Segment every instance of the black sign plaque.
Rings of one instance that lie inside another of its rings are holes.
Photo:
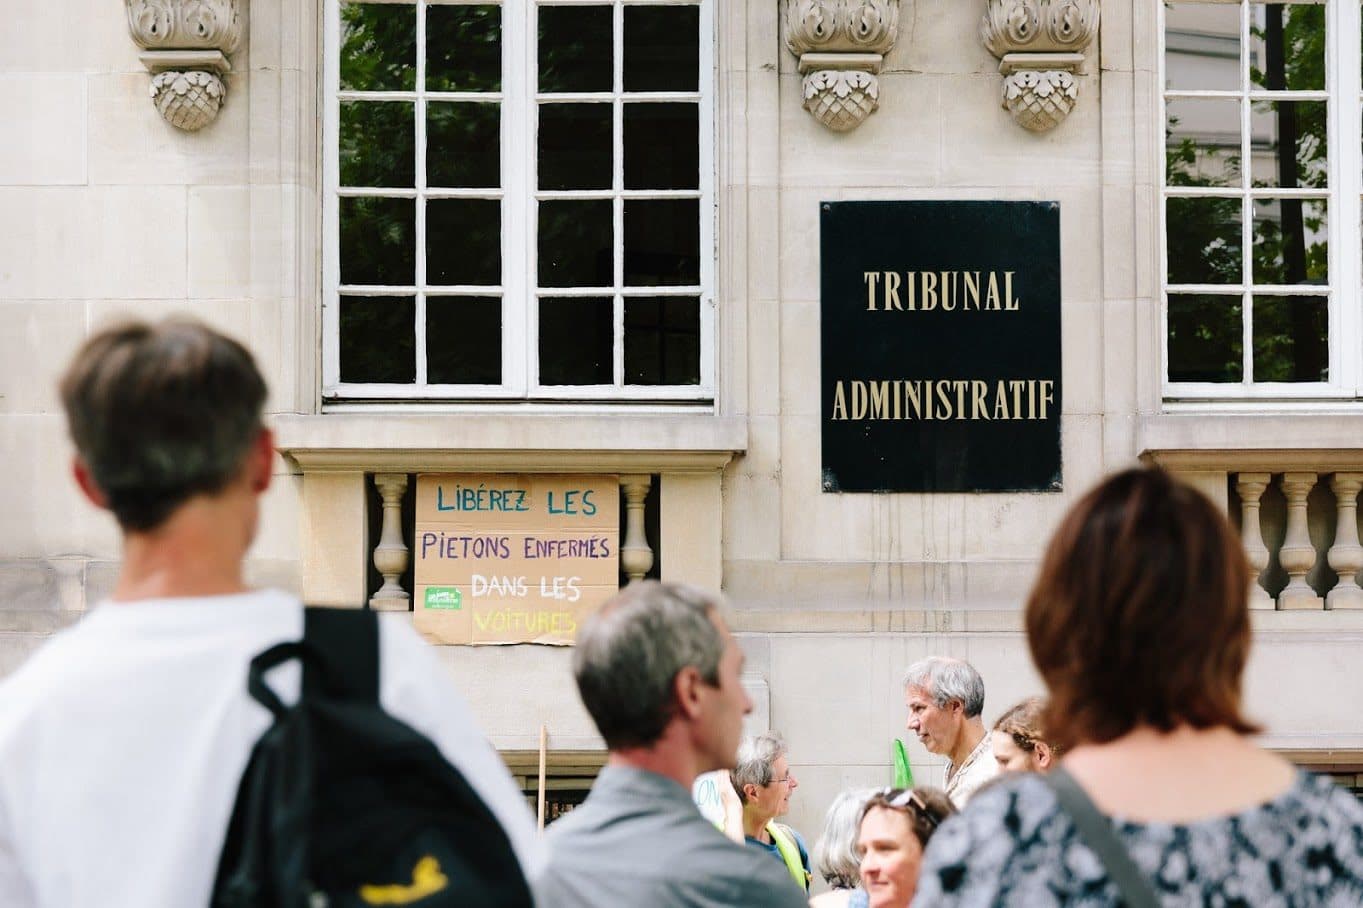
[[[866,201],[821,204],[821,359],[822,481],[825,492],[1053,491],[1061,489],[1061,316],[1059,206],[1056,202],[972,201]]]

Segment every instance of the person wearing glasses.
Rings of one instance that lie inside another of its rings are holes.
[[[861,883],[867,894],[869,908],[906,908],[915,897],[924,851],[940,824],[957,811],[950,800],[941,790],[929,788],[883,790],[870,798],[864,808],[858,834],[857,847],[862,856],[860,866]]]
[[[1044,701],[1037,697],[1030,697],[1013,706],[996,721],[990,736],[992,751],[1001,773],[1018,772],[1047,772],[1059,757],[1057,749],[1045,739],[1042,724]]]
[[[1066,749],[1063,761],[1046,774],[1018,773],[980,793],[961,817],[945,823],[926,851],[918,898],[924,906],[1363,905],[1363,804],[1327,778],[1313,776],[1254,744],[1257,726],[1242,709],[1242,678],[1252,639],[1247,593],[1254,577],[1237,534],[1210,499],[1158,469],[1134,469],[1114,475],[1080,498],[1055,531],[1025,606],[1025,627],[1033,660],[1051,695],[1043,720],[1048,739]]]
[[[807,892],[812,878],[808,850],[801,836],[788,826],[775,822],[777,818],[788,814],[791,796],[800,784],[789,766],[786,742],[778,732],[770,731],[757,736],[745,738],[739,747],[736,767],[730,772],[732,785],[742,802],[742,821],[744,840],[748,845],[768,853],[783,864],[796,883]]]

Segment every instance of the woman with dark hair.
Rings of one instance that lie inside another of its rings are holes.
[[[1030,697],[1013,706],[996,721],[990,734],[990,746],[1001,773],[1018,772],[1047,772],[1059,757],[1058,749],[1047,740],[1043,730],[1042,719],[1045,703],[1040,697]]]
[[[867,892],[869,908],[907,908],[914,897],[925,847],[941,823],[957,811],[949,798],[938,789],[924,787],[911,789],[888,789],[874,795],[866,803],[861,815],[856,847],[862,858],[859,867],[862,888]]]
[[[1235,532],[1208,499],[1157,469],[1136,469],[1115,475],[1084,496],[1065,517],[1050,543],[1026,606],[1025,623],[1033,659],[1051,694],[1043,721],[1048,739],[1065,750],[1064,761],[1048,775],[1023,773],[979,794],[966,814],[944,825],[927,851],[918,892],[919,905],[1297,905],[1363,905],[1363,805],[1330,781],[1304,773],[1252,743],[1257,728],[1241,711],[1241,681],[1252,638],[1247,603],[1252,573]]]

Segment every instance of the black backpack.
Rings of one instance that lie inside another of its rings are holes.
[[[275,721],[257,741],[241,781],[218,867],[211,905],[217,908],[343,908],[354,906],[389,905],[530,908],[532,899],[520,865],[500,824],[457,769],[450,764],[428,738],[383,711],[379,702],[378,626],[370,610],[306,608],[304,640],[274,645],[251,660],[248,678],[249,694],[273,713]],[[304,663],[301,695],[296,705],[286,707],[265,682],[265,672],[295,658]]]

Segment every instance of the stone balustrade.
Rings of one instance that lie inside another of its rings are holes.
[[[1278,473],[1258,470],[1229,473],[1228,505],[1233,521],[1238,522],[1251,568],[1251,608],[1280,610],[1363,609],[1363,591],[1358,582],[1358,573],[1363,567],[1363,547],[1360,543],[1357,503],[1363,484],[1363,461],[1356,469],[1327,472],[1294,469]]]
[[[382,586],[368,599],[371,609],[391,611],[407,611],[411,609],[411,591],[402,585],[402,579],[411,565],[411,553],[408,541],[414,528],[404,525],[404,510],[411,512],[416,478],[405,473],[382,472],[368,475],[378,492],[378,507],[380,511],[380,530],[372,554],[373,566],[383,578]],[[648,496],[655,477],[648,474],[620,475],[622,505],[620,567],[622,585],[647,577],[658,559],[646,529]]]

